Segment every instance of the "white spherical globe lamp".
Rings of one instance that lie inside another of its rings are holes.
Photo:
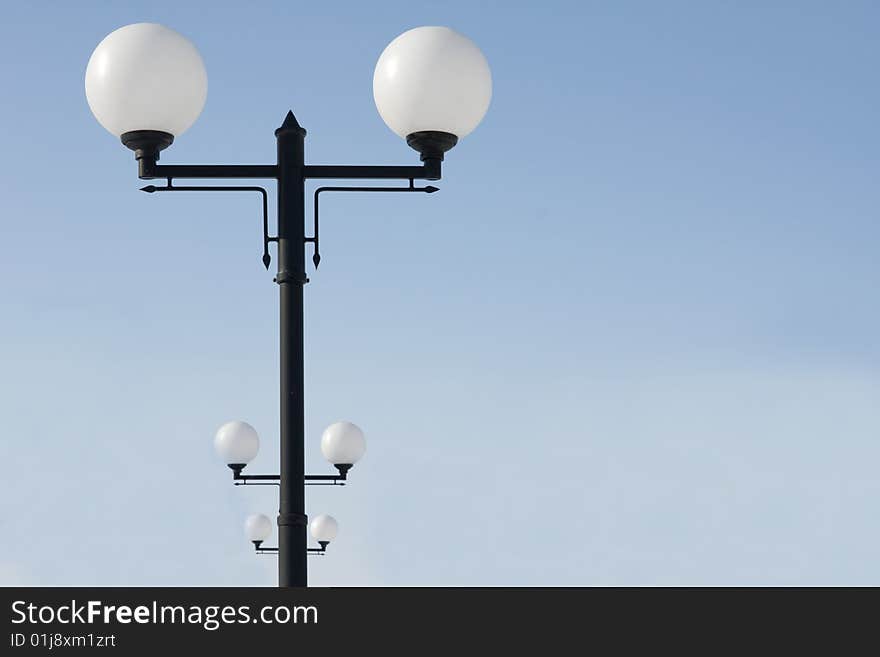
[[[338,531],[338,523],[332,516],[326,515],[319,515],[310,521],[310,532],[314,539],[320,543],[325,544],[330,542],[336,538]]]
[[[374,99],[380,115],[388,126],[422,154],[422,158],[439,157],[476,128],[488,110],[492,94],[491,72],[485,56],[471,40],[448,27],[426,26],[412,29],[395,38],[380,55],[374,71],[373,84]]]
[[[365,437],[361,429],[351,422],[339,421],[328,426],[324,431],[321,438],[321,450],[325,458],[341,470],[346,470],[363,457],[366,449]]]
[[[214,440],[215,449],[218,454],[230,467],[234,465],[242,467],[251,461],[257,455],[259,448],[259,438],[257,432],[250,424],[240,421],[232,421],[224,424],[217,430]]]
[[[265,514],[254,514],[247,517],[244,526],[245,534],[249,541],[260,543],[268,538],[272,532],[272,522]]]
[[[151,147],[157,153],[190,127],[202,111],[207,97],[207,75],[201,55],[192,43],[174,30],[156,23],[136,23],[119,28],[103,39],[91,55],[85,74],[85,90],[89,106],[100,124],[134,150]]]

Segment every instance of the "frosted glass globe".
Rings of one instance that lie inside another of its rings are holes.
[[[244,527],[247,538],[251,541],[264,541],[272,534],[272,522],[268,517],[262,514],[254,514],[247,517]]]
[[[214,442],[215,450],[226,464],[245,464],[251,461],[257,455],[259,448],[259,439],[256,431],[250,424],[240,421],[232,421],[224,424],[216,431]]]
[[[492,80],[488,62],[478,47],[468,38],[447,27],[426,26],[412,29],[400,35],[387,46],[379,58],[374,71],[373,84],[374,99],[379,113],[387,125],[401,137],[423,131],[436,131],[450,133],[460,138],[472,132],[483,118],[489,106],[492,94]]]
[[[325,429],[321,438],[321,450],[325,458],[332,464],[354,464],[364,455],[366,448],[365,437],[360,428],[350,422],[340,421],[332,424]]]
[[[162,25],[153,23],[136,23],[119,28],[104,38],[92,53],[85,73],[85,90],[89,106],[97,119],[108,131],[117,136],[127,132],[145,130],[160,131],[179,136],[192,125],[203,109],[207,94],[207,76],[202,58],[193,44],[180,34]]]
[[[323,542],[330,542],[336,538],[338,531],[338,523],[332,516],[326,515],[319,515],[312,520],[310,524],[310,530],[311,534],[316,541]]]

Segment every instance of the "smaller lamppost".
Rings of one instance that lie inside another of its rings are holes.
[[[279,547],[264,547],[262,543],[272,535],[272,522],[265,514],[252,514],[245,520],[245,536],[253,543],[256,554],[277,554]],[[338,522],[331,516],[325,514],[314,517],[309,526],[311,535],[319,544],[320,548],[307,548],[307,553],[321,555],[325,554],[327,547],[331,541],[335,539],[338,533]]]
[[[241,421],[231,421],[224,424],[217,430],[214,440],[215,450],[232,471],[235,485],[244,485],[264,483],[276,483],[281,479],[279,474],[242,474],[247,464],[255,458],[259,450],[259,438],[255,429],[248,423]],[[339,474],[333,475],[304,475],[305,485],[343,485],[347,481],[349,469],[364,456],[366,449],[365,437],[359,426],[347,421],[339,421],[330,425],[324,430],[321,440],[321,450],[326,459],[338,470]]]

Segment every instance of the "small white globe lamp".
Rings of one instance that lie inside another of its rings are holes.
[[[244,527],[246,536],[258,549],[260,544],[270,536],[272,532],[272,524],[270,519],[264,514],[254,514],[247,517]]]
[[[339,421],[328,426],[324,431],[321,438],[321,450],[325,458],[339,470],[344,477],[348,470],[359,460],[363,457],[366,449],[365,437],[361,429],[351,422]]]
[[[256,456],[259,450],[259,438],[257,432],[250,424],[240,421],[232,421],[224,424],[217,430],[214,440],[215,450],[228,466],[237,474]]]
[[[336,538],[338,531],[338,523],[332,516],[326,515],[319,515],[310,521],[310,532],[312,536],[321,546],[323,551],[329,543]]]

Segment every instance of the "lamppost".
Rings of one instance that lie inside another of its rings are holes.
[[[485,57],[473,42],[447,27],[418,27],[403,33],[386,46],[374,68],[373,87],[376,106],[386,124],[420,154],[420,166],[311,165],[305,163],[304,144],[306,133],[291,111],[276,131],[277,157],[275,164],[251,165],[158,165],[160,153],[193,124],[204,107],[207,94],[207,77],[202,58],[193,44],[175,31],[158,24],[140,23],[121,27],[104,38],[92,54],[85,75],[86,97],[96,119],[135,154],[140,180],[165,180],[165,186],[147,185],[142,191],[259,191],[263,200],[263,264],[270,267],[269,243],[276,244],[277,270],[274,279],[280,290],[280,474],[264,476],[279,484],[278,544],[279,586],[307,586],[305,487],[304,394],[303,287],[306,283],[306,244],[313,244],[313,262],[316,268],[320,261],[318,226],[318,194],[322,191],[396,191],[432,193],[436,187],[415,187],[414,180],[440,180],[443,155],[479,124],[488,109],[492,91],[491,74]],[[277,183],[277,235],[269,236],[266,189],[255,186],[174,186],[175,179],[274,179]],[[406,187],[323,187],[315,191],[314,233],[307,237],[305,226],[306,180],[408,180]],[[237,462],[228,462],[238,483],[248,483],[241,471],[247,462],[235,454]],[[343,481],[352,463],[336,463]],[[327,537],[326,527],[316,535]]]

